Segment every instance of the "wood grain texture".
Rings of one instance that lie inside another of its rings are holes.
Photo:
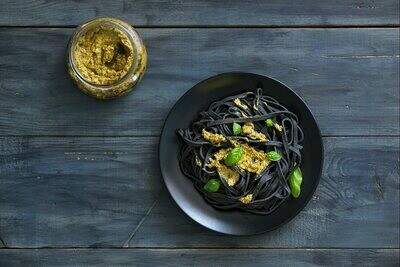
[[[38,266],[43,267],[52,266],[152,266],[248,266],[250,262],[252,266],[277,266],[281,267],[290,266],[363,266],[383,266],[387,267],[398,266],[399,260],[399,250],[393,249],[311,249],[304,250],[294,249],[259,249],[255,250],[241,249],[201,249],[197,250],[187,249],[179,249],[175,250],[163,249],[61,249],[20,250],[9,249],[0,251],[0,265],[9,267],[20,266]]]
[[[139,30],[147,45],[149,57],[148,70],[141,84],[128,96],[112,101],[99,101],[84,95],[73,85],[65,69],[65,49],[73,29],[4,29],[0,30],[0,99],[0,135],[63,135],[128,136],[158,135],[167,113],[178,98],[196,83],[210,76],[229,71],[244,71],[265,74],[282,81],[294,89],[308,104],[316,116],[323,135],[399,135],[399,31],[395,29],[145,29]]]
[[[157,138],[143,137],[95,138],[9,137],[0,139],[1,154],[0,159],[0,235],[8,248],[41,247],[117,247],[127,246],[136,247],[202,247],[291,248],[295,247],[378,248],[399,248],[399,146],[397,138],[324,138],[325,150],[325,165],[321,182],[311,202],[292,222],[275,231],[260,236],[238,237],[226,236],[212,232],[198,225],[184,214],[173,201],[165,189],[158,169],[157,152]]]
[[[158,141],[154,138],[138,139],[95,139],[91,140],[75,138],[71,139],[38,139],[22,138],[20,139],[1,139],[0,182],[0,235],[7,246],[92,246],[122,246],[133,230],[157,199],[163,185],[159,175],[157,159],[155,153]]]
[[[146,26],[161,26],[165,25],[180,26],[188,25],[203,26],[223,26],[232,25],[236,26],[255,25],[259,26],[274,25],[355,25],[399,24],[399,2],[395,0],[377,1],[366,0],[352,1],[345,0],[331,1],[291,1],[287,0],[257,1],[245,1],[235,0],[227,2],[223,1],[198,1],[194,0],[186,1],[147,1],[143,0],[137,1],[120,0],[110,1],[103,0],[77,1],[70,0],[66,1],[33,0],[25,1],[6,0],[1,2],[0,15],[0,25],[78,25],[94,17],[105,16],[113,16],[127,21],[135,25]]]
[[[397,139],[359,138],[324,138],[325,157],[324,168],[321,182],[312,200],[305,209],[291,222],[275,231],[256,238],[252,237],[231,237],[212,233],[198,225],[186,216],[178,209],[174,209],[175,205],[168,195],[161,199],[131,242],[130,246],[167,246],[218,247],[222,246],[235,247],[333,247],[384,247],[399,248],[399,145]]]

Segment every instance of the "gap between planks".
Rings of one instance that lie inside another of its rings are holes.
[[[296,251],[300,251],[307,250],[312,251],[325,250],[329,251],[342,250],[399,250],[400,252],[400,247],[393,248],[381,247],[364,248],[352,247],[336,247],[332,248],[328,247],[276,247],[272,248],[266,247],[5,247],[0,249],[0,253],[2,249],[3,250],[83,250],[81,251],[90,250],[154,250],[165,251],[186,250],[190,251],[207,250],[221,250],[219,251],[228,250],[275,250]]]
[[[355,24],[349,25],[341,25],[334,24],[330,25],[132,25],[136,28],[141,29],[326,29],[356,29],[360,28],[363,29],[386,28],[400,28],[400,24],[379,24],[359,25]],[[0,25],[0,28],[39,28],[37,29],[46,28],[75,28],[79,25]]]
[[[0,135],[0,138],[160,138],[161,134],[154,135],[151,134],[147,135]],[[400,138],[400,133],[398,134],[376,135],[377,134],[366,135],[368,134],[362,135],[321,135],[322,138],[380,138],[378,137],[387,138]]]

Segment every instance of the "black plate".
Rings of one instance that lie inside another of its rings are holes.
[[[320,180],[323,162],[323,146],[320,131],[310,110],[301,98],[287,86],[273,79],[260,75],[248,73],[225,73],[210,78],[201,82],[193,87],[179,99],[170,112],[163,127],[159,148],[159,155],[161,172],[167,187],[173,198],[183,211],[198,223],[208,228],[225,234],[246,235],[262,233],[276,228],[291,220],[303,209],[311,198]],[[175,131],[180,128],[188,128],[193,121],[197,119],[200,111],[207,109],[212,102],[229,96],[258,88],[263,88],[265,94],[273,97],[293,112],[299,116],[299,120],[305,136],[302,153],[302,166],[303,180],[300,197],[296,199],[290,198],[271,214],[267,215],[255,215],[240,211],[223,211],[215,209],[204,200],[202,196],[195,188],[192,181],[183,175],[179,167],[178,157],[180,141]]]

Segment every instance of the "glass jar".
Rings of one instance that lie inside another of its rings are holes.
[[[70,39],[67,50],[67,66],[69,74],[80,90],[87,94],[100,99],[108,99],[122,96],[130,92],[133,88],[142,78],[146,69],[147,59],[147,52],[142,40],[138,34],[131,25],[118,19],[110,18],[96,18],[78,27]],[[104,35],[100,37],[100,33]]]

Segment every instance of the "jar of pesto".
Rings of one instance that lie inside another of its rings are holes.
[[[78,27],[72,36],[69,42],[67,52],[67,66],[69,74],[80,90],[87,94],[100,99],[108,99],[122,96],[130,92],[133,88],[142,78],[146,69],[147,59],[147,52],[142,40],[138,34],[131,25],[115,18],[97,18]]]

